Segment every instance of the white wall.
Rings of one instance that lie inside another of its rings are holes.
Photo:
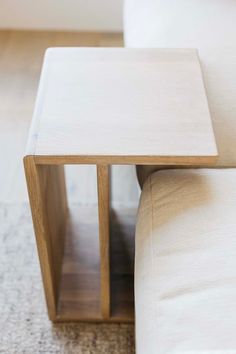
[[[68,198],[69,203],[79,203],[86,205],[96,204],[97,202],[96,166],[86,165],[71,165],[66,167],[66,174]],[[130,207],[132,208],[137,207],[140,195],[140,189],[137,180],[134,166],[121,165],[115,166],[111,166],[111,202],[114,207]]]
[[[122,31],[122,12],[123,0],[0,0],[0,28],[25,29],[42,29],[96,31]]]

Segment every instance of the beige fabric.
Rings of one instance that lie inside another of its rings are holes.
[[[140,187],[141,187],[142,189],[143,185],[148,177],[152,173],[158,170],[164,169],[168,169],[175,168],[174,166],[168,166],[160,165],[162,166],[148,165],[136,165],[136,173]]]
[[[214,129],[219,152],[219,165],[236,167],[236,1],[230,0],[206,0],[202,1],[196,0],[126,0],[125,5],[124,27],[125,45],[128,47],[133,47],[184,48],[189,47],[198,49],[203,71],[210,108],[213,120]],[[148,168],[143,167],[145,176],[148,172]]]
[[[205,169],[193,170],[172,170],[160,171],[153,174],[146,181],[141,195],[136,232],[135,289],[136,323],[136,348],[138,354],[207,353],[236,353],[236,211],[236,169]]]

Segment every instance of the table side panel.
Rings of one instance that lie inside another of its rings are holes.
[[[65,186],[64,171],[63,166],[36,165],[34,161],[33,157],[26,157],[24,160],[27,183],[33,221],[39,257],[45,292],[49,315],[52,320],[55,320],[56,316],[60,282],[61,276],[61,270],[64,248],[64,239],[67,215],[67,206]]]

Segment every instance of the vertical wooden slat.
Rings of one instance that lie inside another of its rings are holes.
[[[110,315],[110,249],[109,210],[109,165],[97,165],[97,174],[98,196],[99,225],[100,252],[100,260],[101,282],[101,310],[103,319],[109,319]]]

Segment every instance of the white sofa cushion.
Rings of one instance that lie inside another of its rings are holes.
[[[171,170],[159,171],[151,175],[145,183],[141,196],[136,229],[135,286],[136,326],[136,348],[138,354],[185,354],[196,353],[203,354],[236,353],[236,194],[236,169],[196,169],[194,170]]]
[[[236,1],[232,0],[126,0],[125,5],[124,19],[125,31],[125,44],[129,47],[155,47],[198,48],[203,70],[204,76],[215,133],[220,156],[219,161],[219,165],[224,166],[236,166]]]

